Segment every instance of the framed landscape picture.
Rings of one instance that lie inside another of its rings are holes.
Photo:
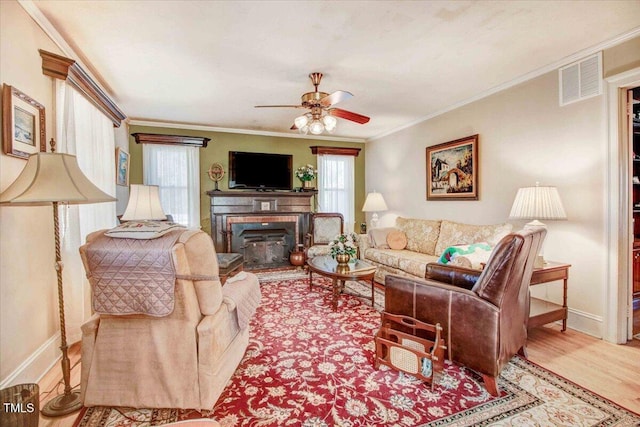
[[[116,151],[116,184],[122,186],[129,186],[129,153],[117,146]]]
[[[14,87],[3,83],[2,102],[3,152],[8,155],[25,159],[31,154],[46,151],[45,118],[45,107],[35,100]]]
[[[427,200],[478,200],[478,134],[426,148],[426,178]]]

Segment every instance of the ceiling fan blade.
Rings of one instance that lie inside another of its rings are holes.
[[[366,116],[356,113],[341,109],[337,108],[334,108],[327,110],[329,115],[356,122],[360,124],[365,124],[369,122],[370,118]]]
[[[324,107],[328,107],[335,104],[349,99],[354,96],[349,92],[338,90],[324,97],[319,100],[320,105]]]
[[[254,106],[254,108],[307,108],[301,105],[256,105],[258,106]]]
[[[298,128],[295,124],[295,123],[291,126],[290,130],[298,130]]]

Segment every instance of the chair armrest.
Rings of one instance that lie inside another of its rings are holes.
[[[307,248],[313,246],[313,235],[310,233],[306,233],[304,237],[304,247]]]
[[[482,271],[455,266],[451,266],[437,263],[427,263],[425,278],[444,283],[454,286],[470,290],[474,286],[482,272]]]

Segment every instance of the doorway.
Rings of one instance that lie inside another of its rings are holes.
[[[632,258],[632,286],[631,293],[632,303],[631,305],[633,313],[629,326],[633,339],[640,339],[640,86],[627,90],[627,112],[629,143],[631,150],[630,156],[632,160],[632,183],[631,183],[633,235]]]

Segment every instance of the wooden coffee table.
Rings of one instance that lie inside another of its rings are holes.
[[[374,277],[377,267],[361,260],[357,260],[344,265],[339,265],[334,259],[329,256],[319,256],[308,260],[307,264],[309,268],[309,287],[312,291],[313,281],[312,276],[314,272],[322,276],[332,279],[332,305],[333,311],[337,311],[340,294],[343,293],[345,281],[349,280],[356,281],[370,281],[371,285],[371,296],[372,306],[374,306]]]

